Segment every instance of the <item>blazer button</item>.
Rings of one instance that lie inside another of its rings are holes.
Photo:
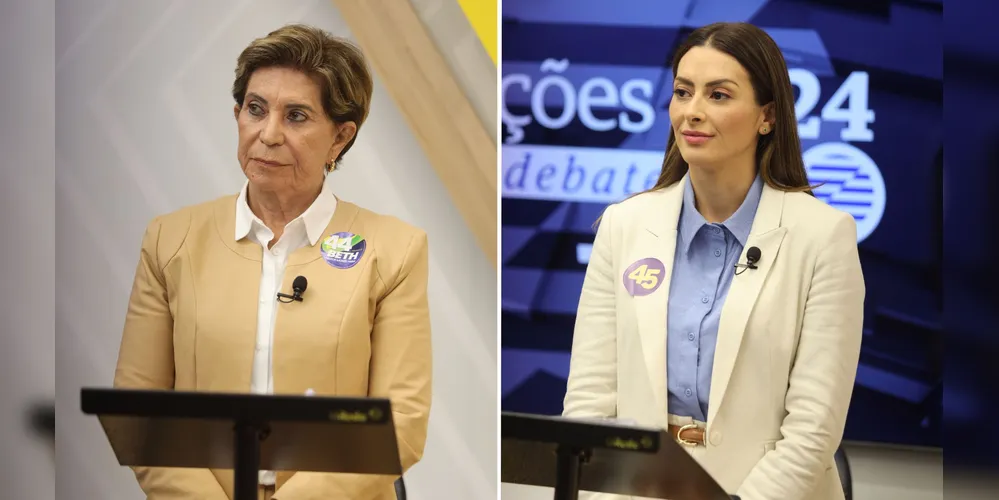
[[[722,440],[722,433],[716,430],[711,433],[710,438],[710,443],[715,446],[717,446],[721,444]]]

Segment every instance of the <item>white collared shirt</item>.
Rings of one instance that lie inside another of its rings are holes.
[[[272,348],[277,309],[277,292],[291,293],[291,290],[280,290],[289,256],[294,251],[309,245],[315,245],[322,236],[336,209],[337,201],[332,191],[330,176],[327,175],[320,194],[310,207],[298,217],[287,224],[280,239],[268,250],[267,245],[275,235],[251,210],[247,202],[248,180],[244,185],[236,202],[235,237],[237,241],[248,238],[262,247],[262,263],[258,305],[256,347],[254,353],[251,375],[251,392],[258,394],[273,394],[273,375]],[[273,471],[260,471],[259,482],[264,485],[274,485],[277,479]]]

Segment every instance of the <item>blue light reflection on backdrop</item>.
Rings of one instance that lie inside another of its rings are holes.
[[[552,414],[561,412],[575,310],[593,238],[592,224],[606,205],[652,185],[658,174],[669,129],[668,108],[672,82],[670,63],[674,49],[696,27],[716,21],[748,21],[766,30],[782,48],[796,92],[795,108],[809,180],[825,183],[816,193],[819,198],[855,217],[868,292],[863,349],[846,439],[938,446],[941,405],[941,255],[942,84],[941,2],[725,1],[503,1],[502,136],[502,389],[504,410]],[[897,423],[888,429],[877,425],[885,419]]]

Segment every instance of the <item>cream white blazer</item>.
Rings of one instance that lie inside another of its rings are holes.
[[[690,450],[693,456],[729,492],[747,500],[842,500],[844,496],[833,457],[841,441],[859,358],[865,290],[856,241],[857,235],[854,218],[804,193],[785,193],[765,185],[745,248],[755,246],[762,250],[758,268],[735,275],[722,311],[713,368],[706,433],[707,447]],[[668,188],[634,197],[606,209],[596,236],[579,303],[564,408],[564,416],[630,419],[644,426],[667,428],[666,332],[669,283],[685,178]],[[643,258],[656,258],[665,265],[661,282],[652,294],[633,296],[625,289],[627,267]],[[590,495],[591,499],[620,499],[610,495]],[[738,262],[746,263],[745,249]]]

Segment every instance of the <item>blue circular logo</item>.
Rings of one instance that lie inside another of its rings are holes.
[[[824,184],[814,191],[817,198],[836,208],[852,215],[856,221],[858,243],[867,238],[877,227],[884,213],[886,202],[886,191],[883,178],[876,164],[865,152],[847,143],[831,142],[816,145],[805,152],[803,158],[808,178],[811,184]]]
[[[363,255],[366,248],[366,241],[362,236],[346,232],[340,232],[331,235],[321,243],[320,250],[325,261],[332,266],[341,269],[348,269],[354,267],[360,260]]]

